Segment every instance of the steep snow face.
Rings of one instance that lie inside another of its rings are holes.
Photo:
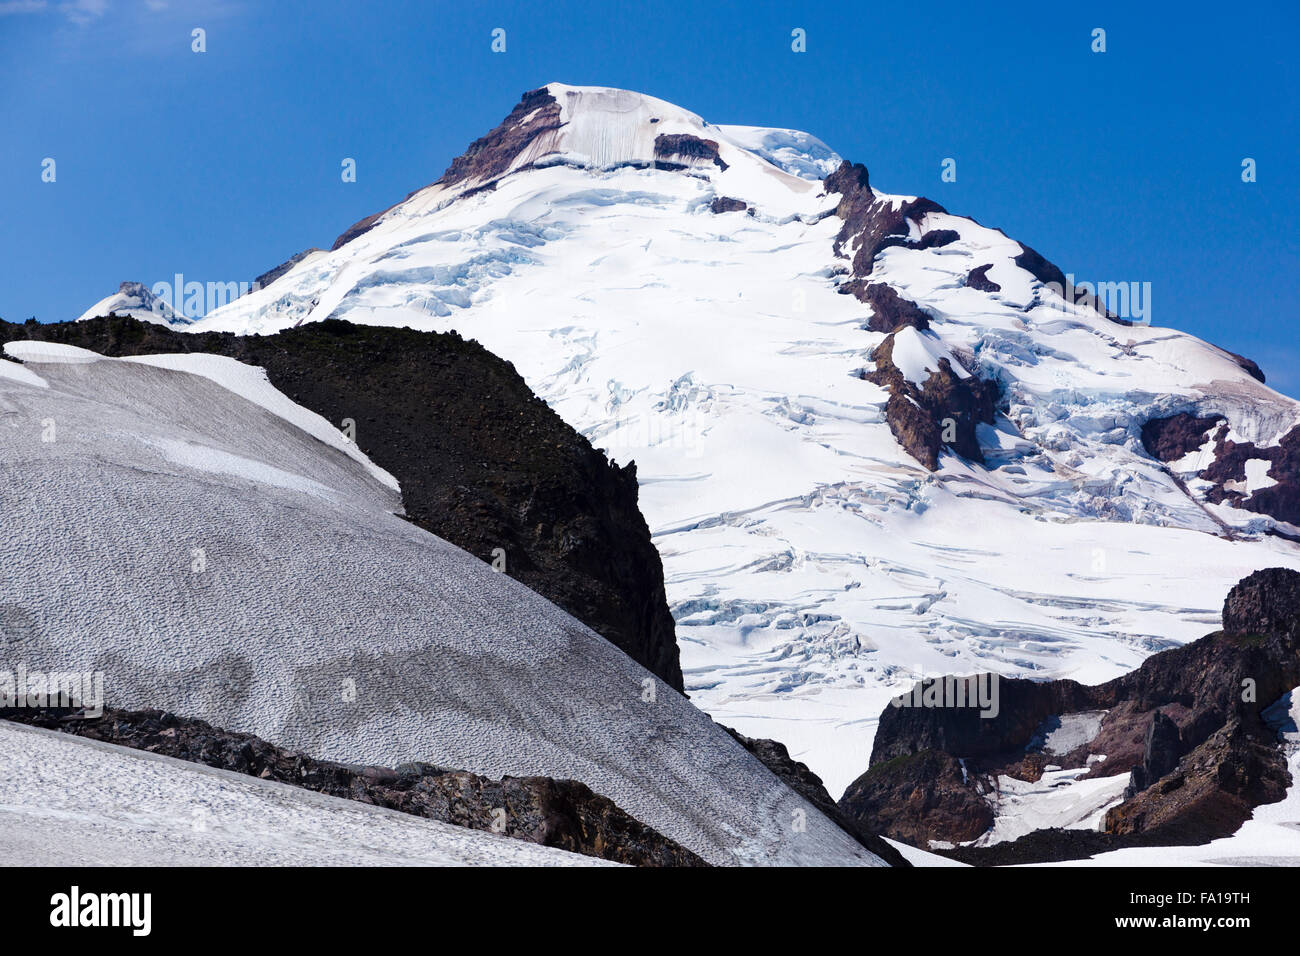
[[[141,283],[127,281],[121,283],[119,291],[97,302],[79,317],[77,322],[113,313],[159,324],[179,327],[188,326],[192,320],[179,314],[165,301]]]
[[[43,865],[82,866],[558,866],[613,865],[601,860],[434,821],[158,755],[0,721],[0,753],[7,771],[0,780],[0,852],[8,859]]]
[[[48,343],[15,342],[8,347],[42,383],[0,376],[0,626],[1,670],[102,672],[106,702],[129,709],[160,707],[327,759],[387,766],[418,760],[488,775],[538,775],[581,780],[637,818],[714,863],[881,863],[769,772],[697,708],[575,619],[488,565],[399,517],[400,495],[366,462],[315,433],[310,416],[247,372],[238,375],[224,361],[192,367],[173,357],[130,361]]]
[[[781,739],[838,793],[867,766],[877,715],[891,697],[923,675],[991,670],[1007,675],[1109,680],[1156,650],[1216,628],[1223,594],[1246,573],[1270,565],[1300,566],[1300,549],[1267,530],[1296,531],[1267,516],[1208,502],[1194,480],[1182,482],[1143,451],[1139,430],[1148,419],[1184,411],[1225,416],[1236,434],[1268,446],[1300,420],[1298,404],[1253,379],[1224,352],[1173,329],[1122,325],[1069,301],[1016,261],[1026,250],[1000,232],[948,213],[924,211],[874,257],[868,281],[887,283],[930,316],[928,332],[905,329],[894,342],[913,379],[925,379],[939,362],[999,383],[1004,403],[995,425],[978,425],[983,465],[944,452],[932,473],[899,448],[885,415],[889,392],[860,377],[885,334],[865,330],[872,309],[843,291],[862,238],[851,235],[836,254],[841,197],[814,180],[837,157],[807,134],[717,126],[661,101],[629,92],[553,85],[526,105],[462,171],[398,204],[345,244],[206,317],[199,328],[263,333],[334,315],[358,322],[462,332],[514,363],[534,390],[597,445],[638,464],[642,505],[663,558],[690,694],[709,713],[747,734]],[[882,207],[902,214],[911,198],[869,191]],[[1241,487],[1259,489],[1267,475],[1253,475]]]

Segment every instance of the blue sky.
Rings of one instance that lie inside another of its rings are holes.
[[[128,278],[151,284],[179,272],[199,281],[249,280],[307,246],[327,246],[346,226],[436,179],[453,156],[500,120],[525,90],[553,81],[632,88],[667,99],[717,122],[804,128],[870,170],[873,184],[887,191],[925,195],[1031,245],[1081,280],[1151,282],[1153,324],[1177,326],[1258,360],[1276,386],[1300,396],[1300,337],[1295,292],[1300,280],[1300,131],[1297,127],[1298,3],[1086,4],[977,4],[520,2],[253,2],[246,0],[0,0],[0,317],[70,319]],[[358,182],[340,180],[342,158],[356,158]],[[1258,182],[1240,181],[1244,157],[1257,160]],[[939,179],[945,157],[957,159],[957,182]],[[207,52],[191,52],[191,30],[206,30]],[[792,53],[790,33],[804,28],[808,52]],[[504,55],[489,49],[495,27],[507,30]],[[56,159],[57,182],[40,181],[45,157]],[[1107,52],[1089,49],[1097,26],[1106,29]]]

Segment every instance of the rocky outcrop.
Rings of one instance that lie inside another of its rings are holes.
[[[1196,475],[1211,485],[1203,494],[1208,501],[1267,515],[1292,524],[1300,524],[1300,425],[1282,436],[1276,445],[1262,447],[1250,442],[1239,442],[1229,439],[1229,429],[1219,431],[1213,447],[1213,460]],[[1178,460],[1203,446],[1228,419],[1220,415],[1197,416],[1185,412],[1149,420],[1142,426],[1141,435],[1144,448],[1153,457],[1166,463]],[[1247,462],[1256,461],[1265,464],[1264,473],[1270,484],[1266,487],[1248,488]]]
[[[1053,284],[1064,290],[1068,285],[1066,277],[1060,268],[1045,258],[1031,247],[1021,243],[1022,252],[1014,258],[1015,264],[1026,271],[1045,284]]]
[[[719,146],[716,141],[705,139],[689,134],[659,134],[654,141],[654,155],[657,160],[668,160],[667,168],[680,168],[683,164],[673,162],[678,160],[711,162],[723,172],[730,167],[719,156]]]
[[[914,227],[918,229],[922,219],[929,213],[943,213],[945,209],[925,197],[907,200],[897,206],[890,200],[877,199],[870,186],[866,166],[843,161],[837,170],[822,181],[825,195],[840,194],[841,198],[835,212],[843,224],[834,242],[833,251],[836,256],[847,257],[846,249],[855,248],[851,263],[851,276],[859,280],[871,274],[875,257],[880,251],[893,245],[920,247],[925,237],[915,243],[909,239]],[[865,286],[849,282],[841,286],[839,292],[846,294],[861,294]],[[925,234],[932,237],[931,244],[944,244],[946,231]]]
[[[1266,378],[1265,373],[1255,361],[1239,354],[1225,349],[1220,348],[1220,350],[1229,356],[1239,367],[1261,383],[1266,383]]]
[[[865,286],[858,298],[872,307],[873,313],[867,324],[867,330],[878,332],[892,333],[905,326],[921,330],[929,329],[929,316],[913,302],[900,296],[892,287],[884,283],[872,283]]]
[[[1115,846],[1124,846],[1124,837],[1140,833],[1158,837],[1166,844],[1202,844],[1234,832],[1251,816],[1255,807],[1282,800],[1292,780],[1276,743],[1235,717],[1163,773],[1147,769],[1145,764],[1133,769],[1135,784],[1143,780],[1136,793],[1125,792],[1125,801],[1107,812],[1103,826],[1104,832],[1117,838]]]
[[[0,323],[0,341],[28,338],[67,343],[113,356],[206,351],[265,368],[270,382],[289,397],[338,425],[346,418],[355,422],[357,446],[399,480],[408,519],[486,561],[503,560],[505,572],[572,614],[678,690],[684,689],[673,620],[666,602],[662,566],[639,507],[635,465],[614,465],[535,396],[510,364],[457,335],[355,325],[332,319],[272,335],[241,337],[226,333],[184,334],[150,323],[117,317],[54,325]]]
[[[802,796],[866,848],[893,866],[907,867],[911,865],[895,847],[845,814],[830,796],[821,779],[804,764],[793,759],[785,745],[775,740],[750,738],[730,728],[720,725],[731,736],[789,787]]]
[[[715,198],[710,205],[710,209],[713,213],[718,214],[735,211],[749,211],[752,216],[752,212],[745,201],[731,197],[720,196]]]
[[[489,188],[535,140],[560,127],[560,106],[548,90],[544,87],[524,93],[520,101],[496,128],[473,142],[463,153],[456,157],[434,185],[455,186],[468,181],[478,183],[478,188]],[[342,233],[330,248],[332,252],[367,232],[391,210],[427,187],[421,187],[388,208],[359,220]]]
[[[1208,500],[1267,515],[1292,524],[1300,525],[1300,425],[1287,432],[1274,446],[1262,447],[1250,442],[1236,442],[1227,438],[1226,432],[1219,435],[1214,451],[1215,459],[1199,476],[1214,486],[1205,493]],[[1244,487],[1247,480],[1246,463],[1252,460],[1261,460],[1269,463],[1265,474],[1274,484],[1248,492]]]
[[[937,470],[939,452],[945,446],[967,460],[983,463],[984,458],[977,436],[978,424],[994,424],[998,394],[997,386],[972,374],[960,376],[946,357],[936,360],[938,366],[920,386],[908,380],[893,360],[896,329],[871,354],[875,369],[862,373],[863,378],[887,389],[886,417],[895,438],[910,455],[930,471]]]
[[[252,286],[257,289],[268,285],[285,274],[306,258],[314,253],[321,251],[314,246],[295,255],[279,265],[255,278]]]
[[[987,274],[994,264],[990,263],[972,269],[965,278],[965,285],[976,290],[986,292],[1000,292],[1002,286],[988,278]]]
[[[859,825],[920,848],[929,849],[932,841],[958,842],[976,839],[993,824],[994,816],[991,805],[983,796],[978,783],[969,780],[958,759],[944,752],[926,749],[913,754],[902,755],[874,765],[848,787],[839,804],[842,811]]]
[[[1151,721],[1145,738],[1143,761],[1130,770],[1130,782],[1125,791],[1125,798],[1129,799],[1146,789],[1174,769],[1183,753],[1181,735],[1178,725],[1158,709],[1151,716]]]
[[[142,750],[414,815],[616,862],[640,866],[706,866],[698,856],[635,819],[579,781],[537,777],[505,777],[495,780],[471,773],[416,762],[398,767],[356,766],[318,760],[273,745],[257,737],[215,728],[207,723],[159,711],[125,711],[106,708],[101,718],[88,718],[83,711],[11,708],[0,710],[0,718],[58,730],[86,738]]]
[[[1088,686],[1071,681],[999,680],[997,711],[988,717],[972,706],[890,706],[882,714],[868,771],[852,784],[839,805],[857,822],[893,839],[969,841],[975,815],[955,812],[963,807],[949,761],[964,761],[966,797],[981,798],[983,781],[1000,774],[1036,780],[1047,761],[1065,768],[1079,767],[1090,776],[1131,775],[1125,799],[1106,814],[1105,833],[1085,836],[1063,831],[1033,834],[1009,845],[953,851],[962,860],[987,863],[1063,859],[1129,846],[1200,843],[1234,833],[1258,805],[1281,799],[1289,782],[1284,757],[1261,712],[1300,684],[1300,572],[1274,567],[1253,573],[1232,589],[1223,606],[1223,629],[1192,643],[1153,655],[1134,671],[1102,685]],[[1097,732],[1065,754],[1043,754],[1043,727],[1059,726],[1062,717],[1086,713],[1100,715]],[[924,774],[908,768],[925,753]],[[1090,754],[1105,755],[1105,761],[1087,762]]]
[[[1141,429],[1141,438],[1144,449],[1157,460],[1168,463],[1177,460],[1198,449],[1207,441],[1208,433],[1227,419],[1217,415],[1200,417],[1184,412],[1167,417],[1151,419],[1144,423]]]

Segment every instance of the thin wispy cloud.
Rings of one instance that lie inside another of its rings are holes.
[[[67,0],[58,7],[65,17],[72,22],[79,25],[84,25],[95,21],[103,17],[108,8],[108,0]]]
[[[49,9],[46,0],[0,0],[0,16],[41,13]]]

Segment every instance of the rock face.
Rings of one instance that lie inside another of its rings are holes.
[[[289,271],[308,256],[321,251],[314,246],[299,253],[277,266],[258,276],[253,282],[254,289],[268,285]]]
[[[886,417],[896,440],[913,458],[932,471],[938,468],[938,454],[944,446],[969,460],[983,463],[984,458],[977,436],[977,425],[995,423],[997,386],[974,375],[959,375],[948,358],[937,359],[938,367],[921,386],[909,381],[893,360],[897,328],[871,353],[876,369],[863,373],[864,378],[889,390],[890,395],[886,407]]]
[[[969,783],[959,761],[949,754],[926,748],[914,754],[901,755],[880,763],[876,763],[847,789],[839,804],[844,814],[864,828],[876,828],[890,837],[929,850],[932,841],[960,842],[977,838],[994,823],[993,809],[976,785]]]
[[[685,160],[689,161],[698,160],[709,161],[723,171],[730,167],[720,158],[718,143],[713,140],[705,139],[688,134],[661,134],[656,137],[654,144],[654,155],[665,160]]]
[[[1158,709],[1152,715],[1152,719],[1145,738],[1143,761],[1130,771],[1130,783],[1125,792],[1125,799],[1132,798],[1173,770],[1182,754],[1181,734],[1176,723]]]
[[[940,367],[921,386],[908,381],[893,361],[894,334],[905,327],[923,331],[929,328],[929,316],[887,284],[869,281],[877,253],[894,245],[922,249],[943,246],[960,238],[952,229],[928,230],[913,240],[927,214],[946,211],[928,198],[915,198],[898,203],[877,197],[871,188],[866,166],[845,162],[822,182],[826,194],[841,194],[835,213],[844,222],[832,246],[835,256],[846,257],[851,248],[850,277],[838,286],[840,294],[851,294],[873,308],[867,329],[890,334],[871,354],[877,368],[861,377],[890,390],[885,414],[895,438],[910,455],[931,471],[937,469],[939,451],[946,446],[969,461],[984,462],[975,430],[980,423],[993,424],[998,391],[994,384],[956,373],[948,359],[939,359]]]
[[[499,125],[487,134],[471,143],[464,153],[454,159],[438,182],[446,186],[472,179],[487,182],[502,176],[531,142],[560,127],[560,105],[546,88],[538,88],[524,93],[519,102]]]
[[[987,277],[987,273],[992,267],[992,263],[983,265],[971,270],[967,275],[965,282],[967,286],[983,292],[1001,292],[1001,286]]]
[[[866,166],[845,162],[822,182],[826,194],[840,193],[841,198],[835,214],[845,221],[834,243],[834,255],[843,256],[848,248],[855,248],[851,263],[853,279],[861,279],[871,274],[875,255],[891,245],[917,245],[908,240],[913,227],[917,227],[927,213],[942,213],[945,209],[927,198],[912,199],[896,205],[891,201],[877,198],[870,187]],[[849,281],[840,286],[840,293],[860,295],[865,285]],[[942,245],[944,236],[940,235],[931,243]]]
[[[108,708],[100,718],[87,718],[83,712],[15,708],[0,710],[0,717],[274,781],[477,830],[486,831],[594,857],[637,866],[706,866],[699,857],[639,822],[580,782],[542,777],[506,777],[498,780],[421,763],[397,767],[353,766],[319,760],[274,746],[255,736],[215,728],[205,722],[158,711],[124,711]]]
[[[1215,485],[1205,496],[1214,503],[1227,502],[1236,507],[1269,515],[1292,524],[1300,524],[1300,426],[1296,426],[1271,447],[1260,447],[1250,442],[1236,442],[1227,438],[1225,432],[1219,435],[1214,451],[1215,459],[1199,476]],[[1242,490],[1248,479],[1246,463],[1254,459],[1268,463],[1265,475],[1273,484],[1252,491]]]
[[[1104,684],[1090,687],[1071,681],[1000,680],[998,713],[986,718],[975,707],[889,707],[882,714],[869,769],[849,788],[839,806],[862,825],[887,836],[908,841],[967,841],[983,832],[968,800],[981,800],[982,780],[1000,774],[1035,780],[1049,758],[1043,751],[1043,727],[1084,712],[1103,714],[1091,739],[1074,741],[1069,753],[1051,753],[1049,761],[1064,768],[1087,767],[1091,777],[1131,774],[1124,800],[1106,813],[1103,833],[1081,835],[1076,831],[1041,831],[1011,843],[953,851],[967,862],[999,863],[1071,858],[1125,846],[1203,843],[1235,832],[1257,806],[1282,799],[1289,782],[1285,759],[1261,712],[1300,683],[1300,572],[1273,567],[1248,576],[1230,591],[1223,608],[1223,629],[1193,643],[1151,656],[1137,670]],[[965,784],[959,784],[952,769],[957,758],[964,760]],[[1089,754],[1105,755],[1103,762],[1085,762]]]
[[[1203,446],[1213,436],[1213,460],[1194,476],[1211,484],[1205,494],[1206,500],[1264,514],[1294,524],[1300,524],[1300,425],[1285,433],[1275,445],[1261,447],[1252,442],[1238,442],[1228,438],[1229,429],[1214,430],[1228,421],[1220,415],[1197,416],[1184,412],[1170,416],[1151,419],[1142,426],[1141,436],[1145,451],[1168,464]],[[1247,465],[1256,461],[1267,480],[1262,487],[1251,488]]]
[[[1143,424],[1141,431],[1141,440],[1146,451],[1154,457],[1163,462],[1175,461],[1198,449],[1204,444],[1211,429],[1226,421],[1221,415],[1198,417],[1184,412],[1168,417],[1152,419]]]
[[[872,307],[873,313],[867,325],[869,331],[892,333],[905,326],[921,330],[929,329],[929,317],[914,303],[902,297],[889,285],[882,283],[872,283],[865,286],[859,298]]]
[[[793,759],[785,745],[775,740],[750,738],[730,728],[723,727],[730,735],[788,786],[806,799],[852,836],[863,846],[894,866],[907,867],[911,866],[896,848],[845,814],[830,796],[821,779],[804,764]]]
[[[471,143],[464,153],[456,157],[436,183],[449,186],[472,180],[480,181],[482,188],[492,188],[492,183],[507,171],[515,160],[529,145],[560,126],[560,105],[545,87],[524,93],[520,101],[499,125],[487,134]],[[422,190],[416,189],[392,206],[359,220],[341,234],[330,248],[332,252],[369,231],[391,210]]]
[[[731,197],[720,196],[711,201],[710,208],[713,213],[717,214],[735,211],[749,211],[748,205],[745,201]]]
[[[111,356],[182,352],[211,352],[264,368],[273,386],[335,424],[354,420],[358,446],[399,481],[408,519],[488,562],[503,557],[505,572],[572,614],[678,690],[684,689],[673,620],[665,600],[662,566],[638,507],[635,465],[614,465],[534,396],[510,365],[457,335],[363,326],[332,320],[268,336],[240,337],[225,333],[186,334],[121,317],[57,325],[0,325],[0,340],[37,339],[75,345]]]

